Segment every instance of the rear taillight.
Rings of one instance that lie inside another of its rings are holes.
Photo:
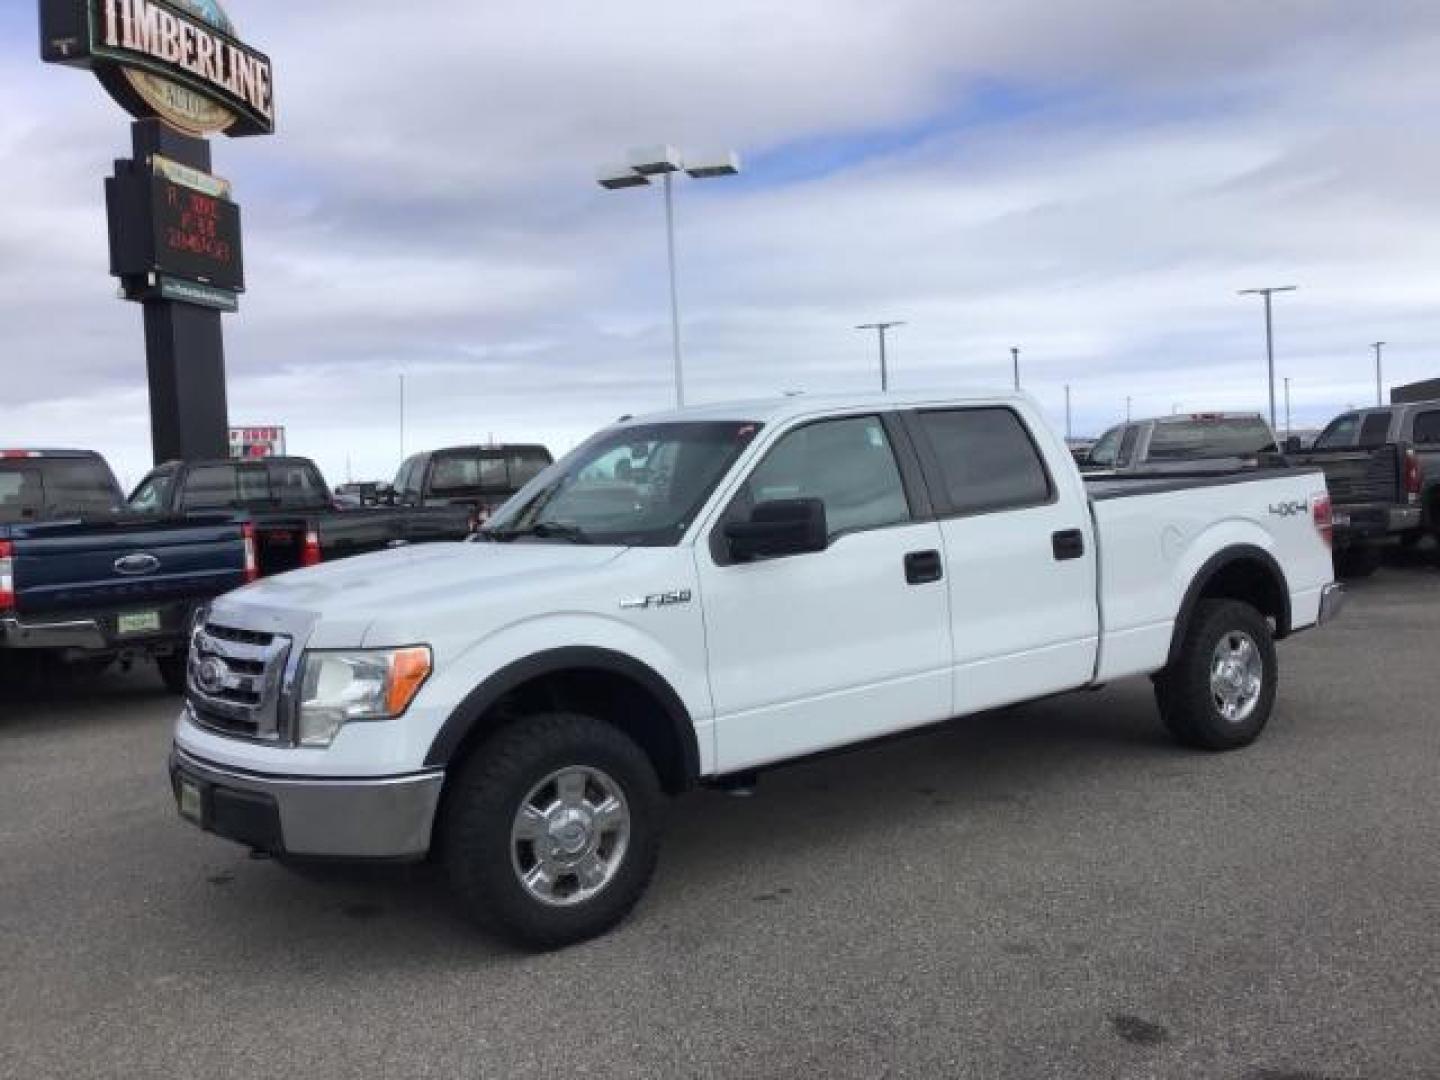
[[[1328,547],[1333,546],[1333,511],[1331,497],[1327,494],[1313,496],[1311,502],[1311,508],[1313,523],[1324,544]]]
[[[11,610],[15,607],[14,569],[13,546],[9,541],[0,541],[0,612]]]
[[[301,564],[307,567],[319,565],[322,560],[322,555],[318,531],[314,529],[307,529],[304,535],[301,557]]]
[[[247,522],[242,524],[243,568],[243,579],[247,584],[256,581],[259,575],[256,548],[255,532],[253,524]]]
[[[1404,475],[1404,489],[1407,494],[1408,500],[1412,504],[1418,502],[1422,486],[1420,462],[1416,453],[1413,449],[1406,449],[1405,454],[1403,471]]]

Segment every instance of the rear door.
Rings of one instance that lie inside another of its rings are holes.
[[[835,746],[951,716],[949,621],[938,525],[929,519],[922,486],[907,487],[902,478],[892,433],[877,415],[857,415],[807,422],[782,434],[757,463],[696,555],[703,604],[720,771],[736,770]],[[822,499],[828,512],[829,544],[823,551],[738,563],[729,557],[722,531],[727,520],[743,520],[759,502],[803,497]]]
[[[1095,564],[1088,504],[1067,486],[1062,492],[1023,416],[1007,405],[920,410],[908,416],[935,501],[947,569],[956,713],[966,713],[1082,686],[1092,677],[1098,638]]]

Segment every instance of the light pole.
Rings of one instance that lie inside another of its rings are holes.
[[[1274,365],[1272,306],[1273,293],[1295,291],[1299,287],[1291,285],[1280,287],[1269,287],[1240,290],[1237,295],[1262,295],[1264,299],[1269,400],[1269,415],[1272,432],[1276,426],[1275,374]]]
[[[1126,398],[1126,407],[1125,418],[1127,423],[1131,422],[1132,400],[1131,396],[1127,395]]]
[[[1020,351],[1018,347],[1011,347],[1013,370],[1013,384],[1016,391],[1020,390],[1019,359],[1019,355]]]
[[[1283,381],[1284,387],[1285,427],[1285,436],[1287,440],[1291,437],[1291,431],[1292,427],[1291,420],[1290,377],[1285,377]]]
[[[881,392],[888,392],[888,373],[886,349],[886,332],[892,328],[905,325],[905,321],[890,321],[856,325],[857,330],[877,330],[879,349],[880,374]]]
[[[1382,394],[1382,349],[1387,343],[1383,341],[1376,341],[1371,346],[1375,352],[1376,403],[1377,406],[1383,405]]]
[[[652,176],[661,176],[664,197],[672,334],[672,344],[676,405],[684,406],[684,387],[675,250],[672,175],[682,170],[694,180],[734,175],[740,171],[739,157],[733,150],[692,160],[687,163],[678,150],[667,145],[630,151],[628,164],[603,167],[598,174],[599,185],[608,190],[648,186]]]

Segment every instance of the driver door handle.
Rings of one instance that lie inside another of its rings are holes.
[[[943,566],[940,554],[936,549],[907,553],[904,558],[904,566],[906,579],[909,584],[919,584],[940,581],[943,576]]]

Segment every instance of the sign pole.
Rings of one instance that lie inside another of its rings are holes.
[[[167,299],[150,298],[143,305],[154,462],[226,458],[229,447],[223,341],[220,310]],[[158,120],[148,119],[132,123],[133,154],[139,163],[157,154],[206,173],[212,166],[208,141],[184,135]]]

